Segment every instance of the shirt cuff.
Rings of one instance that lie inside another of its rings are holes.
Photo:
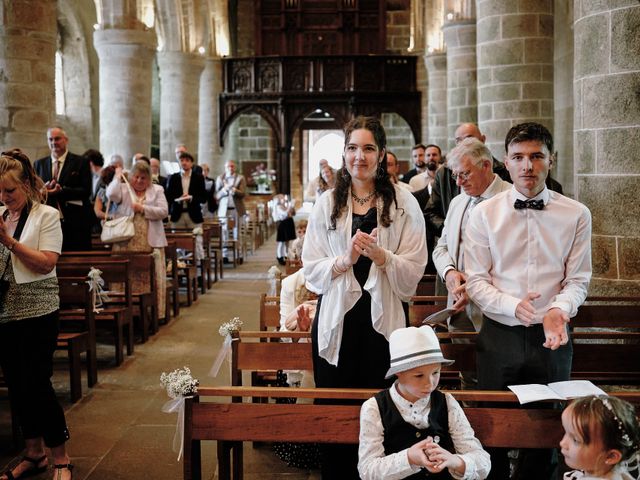
[[[442,275],[442,279],[446,284],[446,276],[448,272],[452,270],[456,270],[456,268],[452,265],[448,265],[444,270]]]
[[[505,295],[503,302],[504,307],[502,313],[505,315],[511,316],[517,319],[516,314],[516,310],[521,300],[514,297],[508,296],[510,295]]]
[[[550,304],[550,305],[547,311],[554,308],[558,308],[560,309],[568,315],[570,315],[572,310],[569,302],[559,301],[555,301]]]
[[[408,458],[408,452],[409,448],[405,449],[403,453],[405,453],[401,456],[403,459],[403,463],[399,466],[402,467],[402,474],[406,474],[406,475],[418,473],[421,469],[422,467],[414,465],[411,465]]]

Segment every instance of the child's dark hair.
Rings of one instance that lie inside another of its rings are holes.
[[[513,143],[520,143],[528,141],[538,141],[546,146],[550,154],[554,153],[553,146],[553,139],[552,135],[546,127],[538,123],[532,122],[528,122],[513,126],[508,132],[505,139],[505,152],[508,153],[509,146]]]
[[[606,450],[615,449],[621,452],[623,461],[629,460],[639,453],[640,445],[640,429],[635,407],[630,403],[613,396],[600,395],[580,398],[573,401],[569,406],[572,410],[572,422],[585,444],[590,444],[599,435]]]

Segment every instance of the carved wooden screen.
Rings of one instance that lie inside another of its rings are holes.
[[[381,54],[385,52],[386,32],[386,0],[257,0],[258,8],[256,35],[256,52],[257,56],[270,55],[354,55]]]

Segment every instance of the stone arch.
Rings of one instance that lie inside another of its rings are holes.
[[[59,0],[57,5],[58,41],[58,49],[61,54],[62,64],[63,89],[65,98],[65,110],[64,115],[58,115],[56,119],[57,123],[64,127],[70,139],[73,149],[77,152],[96,145],[97,118],[95,117],[92,105],[97,104],[96,86],[91,76],[91,63],[98,63],[90,57],[94,50],[88,48],[90,41],[88,37],[81,13],[73,0]],[[86,3],[90,6],[88,14],[95,18],[95,9],[92,4]]]
[[[283,134],[280,128],[279,121],[271,111],[256,105],[248,105],[240,107],[235,110],[226,118],[224,123],[220,126],[220,140],[221,146],[224,146],[224,138],[229,128],[238,117],[243,114],[250,114],[254,113],[260,115],[270,126],[275,138],[277,145],[281,145],[281,141]]]

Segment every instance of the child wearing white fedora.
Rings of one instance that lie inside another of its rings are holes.
[[[363,404],[360,417],[359,459],[358,466],[359,474],[363,480],[382,480],[412,478],[449,478],[469,480],[486,479],[491,467],[489,454],[483,449],[458,402],[450,395],[437,390],[442,365],[451,365],[453,361],[444,358],[435,332],[429,326],[401,328],[392,332],[389,341],[391,362],[386,378],[396,375],[397,379],[391,387],[378,393]]]

